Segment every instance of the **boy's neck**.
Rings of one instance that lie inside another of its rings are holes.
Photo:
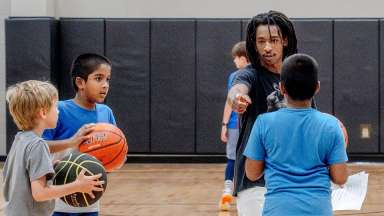
[[[285,97],[285,98],[287,102],[287,107],[290,108],[311,108],[312,104],[312,99],[300,101],[301,100],[294,100],[289,97]]]
[[[85,109],[89,110],[93,110],[95,108],[96,104],[97,103],[91,102],[90,102],[83,97],[77,93],[73,100],[76,104]]]
[[[38,123],[36,127],[34,127],[31,131],[33,132],[40,137],[41,137],[45,129],[46,128],[42,125],[41,121],[40,123]]]

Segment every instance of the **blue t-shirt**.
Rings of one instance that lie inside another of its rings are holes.
[[[236,112],[232,111],[228,122],[227,128],[236,129],[238,128],[238,114]],[[228,90],[228,92],[233,85],[233,82],[237,75],[238,71],[236,71],[231,73],[228,79],[227,86]]]
[[[96,104],[95,109],[91,110],[84,109],[78,105],[71,99],[69,100],[59,101],[58,105],[59,115],[57,124],[55,129],[51,129],[45,130],[43,134],[43,138],[47,140],[61,140],[69,138],[73,136],[78,130],[81,127],[85,124],[92,123],[97,123],[102,122],[107,123],[116,124],[114,116],[112,111],[107,105],[101,104]]]
[[[332,215],[330,180],[328,168],[329,165],[346,162],[348,159],[346,153],[343,135],[337,119],[333,116],[323,113],[311,108],[303,109],[284,108],[277,111],[260,115],[257,119],[254,125],[244,153],[245,156],[254,160],[261,160],[265,162],[265,167],[264,171],[267,190],[265,202],[263,211],[263,215],[271,216],[290,215],[298,216],[305,215]]]

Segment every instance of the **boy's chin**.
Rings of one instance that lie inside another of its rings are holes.
[[[98,99],[94,101],[97,103],[104,103],[105,99],[106,98],[101,98],[103,99]]]

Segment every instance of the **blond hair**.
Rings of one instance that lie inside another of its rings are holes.
[[[58,100],[58,90],[50,83],[45,81],[31,80],[21,82],[11,86],[7,89],[6,96],[6,100],[8,104],[9,110],[12,117],[17,126],[21,130],[29,130],[33,129],[36,125],[36,120],[41,109],[48,111],[54,104],[54,100]]]

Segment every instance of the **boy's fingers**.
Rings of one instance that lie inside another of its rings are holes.
[[[94,191],[101,191],[99,192],[103,191],[103,187],[95,187],[91,190]]]
[[[80,175],[84,175],[85,173],[85,171],[86,170],[82,169],[79,174]]]
[[[93,193],[93,192],[88,193],[88,194],[93,200],[95,197]]]
[[[103,175],[100,173],[92,176],[89,176],[91,180],[95,180],[101,177]]]
[[[102,181],[98,181],[94,184],[97,185],[102,185],[106,182]]]

